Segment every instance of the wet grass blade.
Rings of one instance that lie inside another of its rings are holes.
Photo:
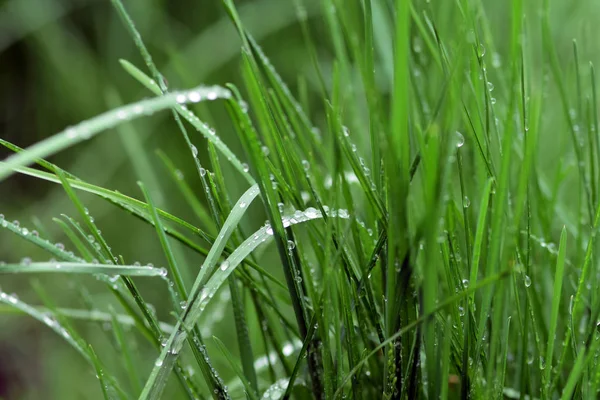
[[[211,100],[228,98],[232,95],[229,90],[219,87],[201,87],[186,91],[176,92],[152,99],[144,100],[114,109],[66,129],[46,139],[35,144],[21,152],[7,158],[0,166],[0,182],[14,173],[16,168],[28,165],[38,159],[48,157],[73,146],[83,141],[88,140],[100,133],[127,121],[153,114],[162,110],[168,109],[182,103]]]

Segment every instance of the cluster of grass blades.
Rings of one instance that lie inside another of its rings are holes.
[[[155,97],[116,107],[23,149],[0,138],[0,144],[15,153],[0,163],[0,182],[17,173],[62,186],[78,215],[53,219],[70,243],[53,243],[42,234],[0,214],[0,227],[48,253],[52,260],[0,264],[0,274],[91,274],[117,304],[87,298],[85,308],[58,307],[39,281],[32,281],[42,305],[32,305],[0,290],[1,311],[26,314],[52,329],[88,363],[101,383],[96,396],[107,399],[212,398],[284,399],[595,398],[600,390],[600,305],[595,240],[600,220],[598,185],[600,154],[594,68],[584,71],[574,42],[575,77],[564,73],[551,34],[548,1],[539,13],[529,13],[526,2],[511,0],[510,27],[503,43],[493,36],[480,1],[431,2],[370,0],[323,0],[321,8],[294,0],[293,5],[313,68],[313,82],[301,78],[294,92],[287,86],[242,20],[233,0],[221,1],[240,39],[242,88],[232,84],[171,91],[121,0],[111,1],[140,53],[148,73],[131,61],[120,60],[122,69]],[[50,156],[116,128],[140,178],[137,198],[88,182],[47,161]],[[167,264],[163,267],[131,263],[115,252],[79,196],[84,193],[98,197],[153,228]],[[183,137],[203,191],[198,194],[167,153],[145,154],[131,127],[132,120],[170,110],[174,121],[172,133]],[[554,177],[542,170],[537,151],[547,109],[557,108],[565,133],[562,155],[575,166],[560,165]],[[205,101],[225,108],[244,153],[235,154],[203,116]],[[162,164],[196,219],[193,223],[171,213],[151,164]],[[108,324],[116,353],[99,355],[76,327],[82,322]],[[168,321],[161,321],[137,282],[151,280],[167,294]],[[332,48],[332,63],[327,70],[321,62],[307,11],[320,21]],[[234,341],[214,337],[212,328],[231,306]],[[248,210],[266,215],[266,223],[251,232],[243,222]],[[245,191],[237,200],[231,200],[230,174],[241,175]],[[152,353],[150,365],[131,348],[132,341]],[[183,249],[203,257],[201,265],[188,265]],[[273,249],[279,258],[269,261],[257,250]],[[207,161],[199,157],[198,146],[207,147]],[[541,77],[538,57],[551,74]],[[550,89],[558,93],[548,106]]]

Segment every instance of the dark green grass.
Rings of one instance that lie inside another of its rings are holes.
[[[1,221],[6,243],[28,242],[41,250],[15,248],[0,268],[3,274],[23,275],[32,288],[21,301],[5,283],[0,298],[3,313],[27,314],[52,330],[63,340],[55,346],[97,377],[98,387],[76,385],[86,398],[340,399],[487,398],[596,398],[599,392],[600,309],[595,239],[600,219],[598,188],[599,148],[593,35],[576,33],[579,41],[558,33],[579,17],[585,30],[599,8],[592,2],[545,1],[539,6],[516,0],[500,5],[476,0],[440,1],[343,0],[262,2],[239,5],[230,0],[220,1],[222,21],[211,28],[215,43],[235,36],[235,72],[218,74],[218,86],[202,85],[206,71],[234,56],[227,51],[201,54],[199,72],[182,72],[186,53],[172,50],[178,35],[146,43],[146,30],[173,22],[157,3],[146,6],[113,0],[110,21],[123,23],[116,38],[134,44],[138,54],[115,54],[127,83],[104,83],[105,110],[23,149],[2,138],[0,143],[13,154],[0,163],[2,186],[19,174],[59,187],[67,195],[46,205],[53,221],[9,222],[19,212],[9,209]],[[259,38],[271,29],[294,22],[298,27],[293,57],[275,68]],[[127,178],[84,166],[96,150],[105,156],[107,168],[123,160]],[[58,152],[83,161],[84,169],[66,168]],[[162,115],[159,144],[149,141],[151,124]],[[54,395],[65,399],[70,387],[55,385]],[[175,90],[164,77],[195,89]],[[72,373],[54,372],[51,379],[70,379]],[[274,19],[256,17],[256,10],[272,13]],[[65,281],[74,295],[60,295]],[[68,61],[49,46],[49,56]],[[33,397],[42,392],[32,388],[23,392]],[[161,52],[174,53],[167,64]],[[132,103],[121,106],[125,92]],[[63,280],[41,278],[58,274]],[[558,17],[573,13],[568,22]]]

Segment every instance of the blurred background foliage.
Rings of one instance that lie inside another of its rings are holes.
[[[24,148],[62,129],[113,107],[149,96],[118,64],[122,57],[141,67],[144,63],[110,2],[101,0],[0,0],[0,137]],[[197,218],[185,204],[156,151],[167,154],[198,194],[202,190],[187,149],[169,113],[163,113],[129,124],[55,156],[51,161],[89,182],[141,198],[135,181],[144,179],[158,205],[180,217],[199,225]],[[219,1],[127,0],[125,4],[171,89],[192,87],[201,84],[241,83],[239,68],[240,40]],[[5,311],[0,317],[0,395],[6,398],[47,398],[76,399],[101,397],[93,372],[66,343],[37,322]],[[316,125],[323,126],[325,118],[319,94],[317,78],[298,23],[297,0],[236,0],[242,19],[295,94],[300,81],[305,86],[312,109],[307,111]],[[57,242],[68,242],[51,218],[75,213],[61,186],[22,176],[14,176],[0,185],[0,210],[9,220],[19,220]],[[572,40],[578,39],[581,60],[600,64],[596,30],[600,14],[600,2],[593,0],[552,0],[551,26],[567,81],[573,81]],[[165,259],[153,229],[101,199],[80,194],[117,254],[122,254],[127,261],[165,265]],[[554,128],[565,124],[559,100],[546,102],[538,159],[540,170],[551,177],[573,164],[573,159],[559,159],[571,142],[568,135],[556,135]],[[58,275],[46,275],[38,279],[57,304],[64,307],[82,307],[82,290],[100,302],[115,302],[92,277],[66,279]],[[322,9],[325,0],[302,0],[303,9],[317,47],[318,59],[327,83],[334,62],[331,39],[327,35]],[[494,41],[499,71],[510,18],[509,1],[484,0],[489,29],[483,39]],[[199,115],[217,129],[219,136],[243,159],[243,153],[222,104],[198,107]],[[109,356],[114,350],[102,324],[78,323],[81,334],[92,342],[108,368],[119,371],[121,358]],[[456,25],[458,9],[452,1],[433,0],[441,36],[452,41],[464,40],[463,27]],[[47,258],[41,251],[6,232],[0,232],[0,260],[15,262],[26,256],[38,261]],[[206,317],[214,319],[213,332],[237,352],[230,309],[217,309]],[[0,284],[5,292],[15,292],[31,304],[41,304],[27,277],[2,276]],[[138,279],[141,291],[163,320],[172,319],[161,306],[167,297],[164,285]],[[379,49],[380,56],[376,67],[379,86],[384,93],[388,90],[391,62],[389,49]],[[132,135],[143,145],[150,163],[138,170],[130,161],[135,148],[123,135]],[[231,197],[236,199],[246,188],[245,182],[227,166],[223,165]],[[265,249],[260,262],[272,273],[282,276],[275,249]],[[153,349],[139,347],[140,375],[147,376],[155,355]],[[199,256],[184,250],[189,280],[202,261]],[[257,228],[266,218],[258,206],[243,223]],[[530,46],[539,46],[539,23],[529,20]],[[392,23],[392,16],[375,8],[376,25]],[[198,135],[193,136],[203,160],[207,160],[205,140]],[[225,365],[216,365],[226,380],[234,377]],[[525,3],[535,17],[539,1]],[[355,136],[358,145],[367,145],[368,137]],[[575,201],[574,194],[563,191],[564,201]],[[556,95],[556,87],[548,85],[548,99]],[[539,74],[550,74],[539,59]],[[428,79],[426,59],[421,78]],[[10,154],[4,149],[0,149],[0,159]],[[434,95],[440,84],[432,84]],[[420,46],[416,37],[412,47]]]

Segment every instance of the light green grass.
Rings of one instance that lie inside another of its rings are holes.
[[[37,220],[35,228],[0,217],[5,243],[29,242],[53,260],[31,259],[28,249],[8,252],[23,259],[0,264],[0,273],[16,275],[37,274],[23,300],[0,290],[1,313],[31,316],[63,338],[60,350],[74,349],[100,385],[82,389],[87,398],[123,399],[196,398],[235,399],[596,398],[600,390],[600,303],[595,240],[600,220],[598,110],[593,61],[598,55],[587,34],[565,39],[560,15],[570,10],[589,25],[583,14],[600,12],[593,2],[544,1],[542,5],[515,0],[499,4],[477,0],[437,1],[350,0],[288,1],[293,13],[267,1],[255,3],[256,10],[277,10],[279,18],[258,29],[252,5],[221,0],[221,20],[210,30],[230,39],[236,33],[236,73],[218,75],[218,85],[198,85],[207,79],[181,67],[187,49],[204,38],[180,44],[181,31],[164,42],[146,41],[145,31],[173,23],[158,1],[146,6],[114,0],[111,21],[120,21],[118,40],[131,42],[139,54],[117,54],[111,59],[138,92],[129,105],[119,106],[124,92],[119,84],[106,83],[105,97],[110,109],[23,149],[2,138],[0,143],[14,154],[0,163],[0,182],[5,186],[21,175],[62,188],[71,205],[48,204],[54,225]],[[295,21],[301,43],[287,62],[272,63],[259,35]],[[66,171],[59,154],[77,158],[102,149],[103,168]],[[120,157],[127,162],[126,177],[103,173]],[[160,144],[147,140],[158,115],[161,110]],[[71,282],[77,299],[61,296],[57,282]],[[200,70],[213,69],[233,51],[228,47]],[[195,89],[174,91],[163,77],[167,76]],[[162,48],[171,56],[168,63],[151,53]],[[141,266],[132,253],[154,263]],[[40,280],[57,274],[65,276],[62,281]]]

